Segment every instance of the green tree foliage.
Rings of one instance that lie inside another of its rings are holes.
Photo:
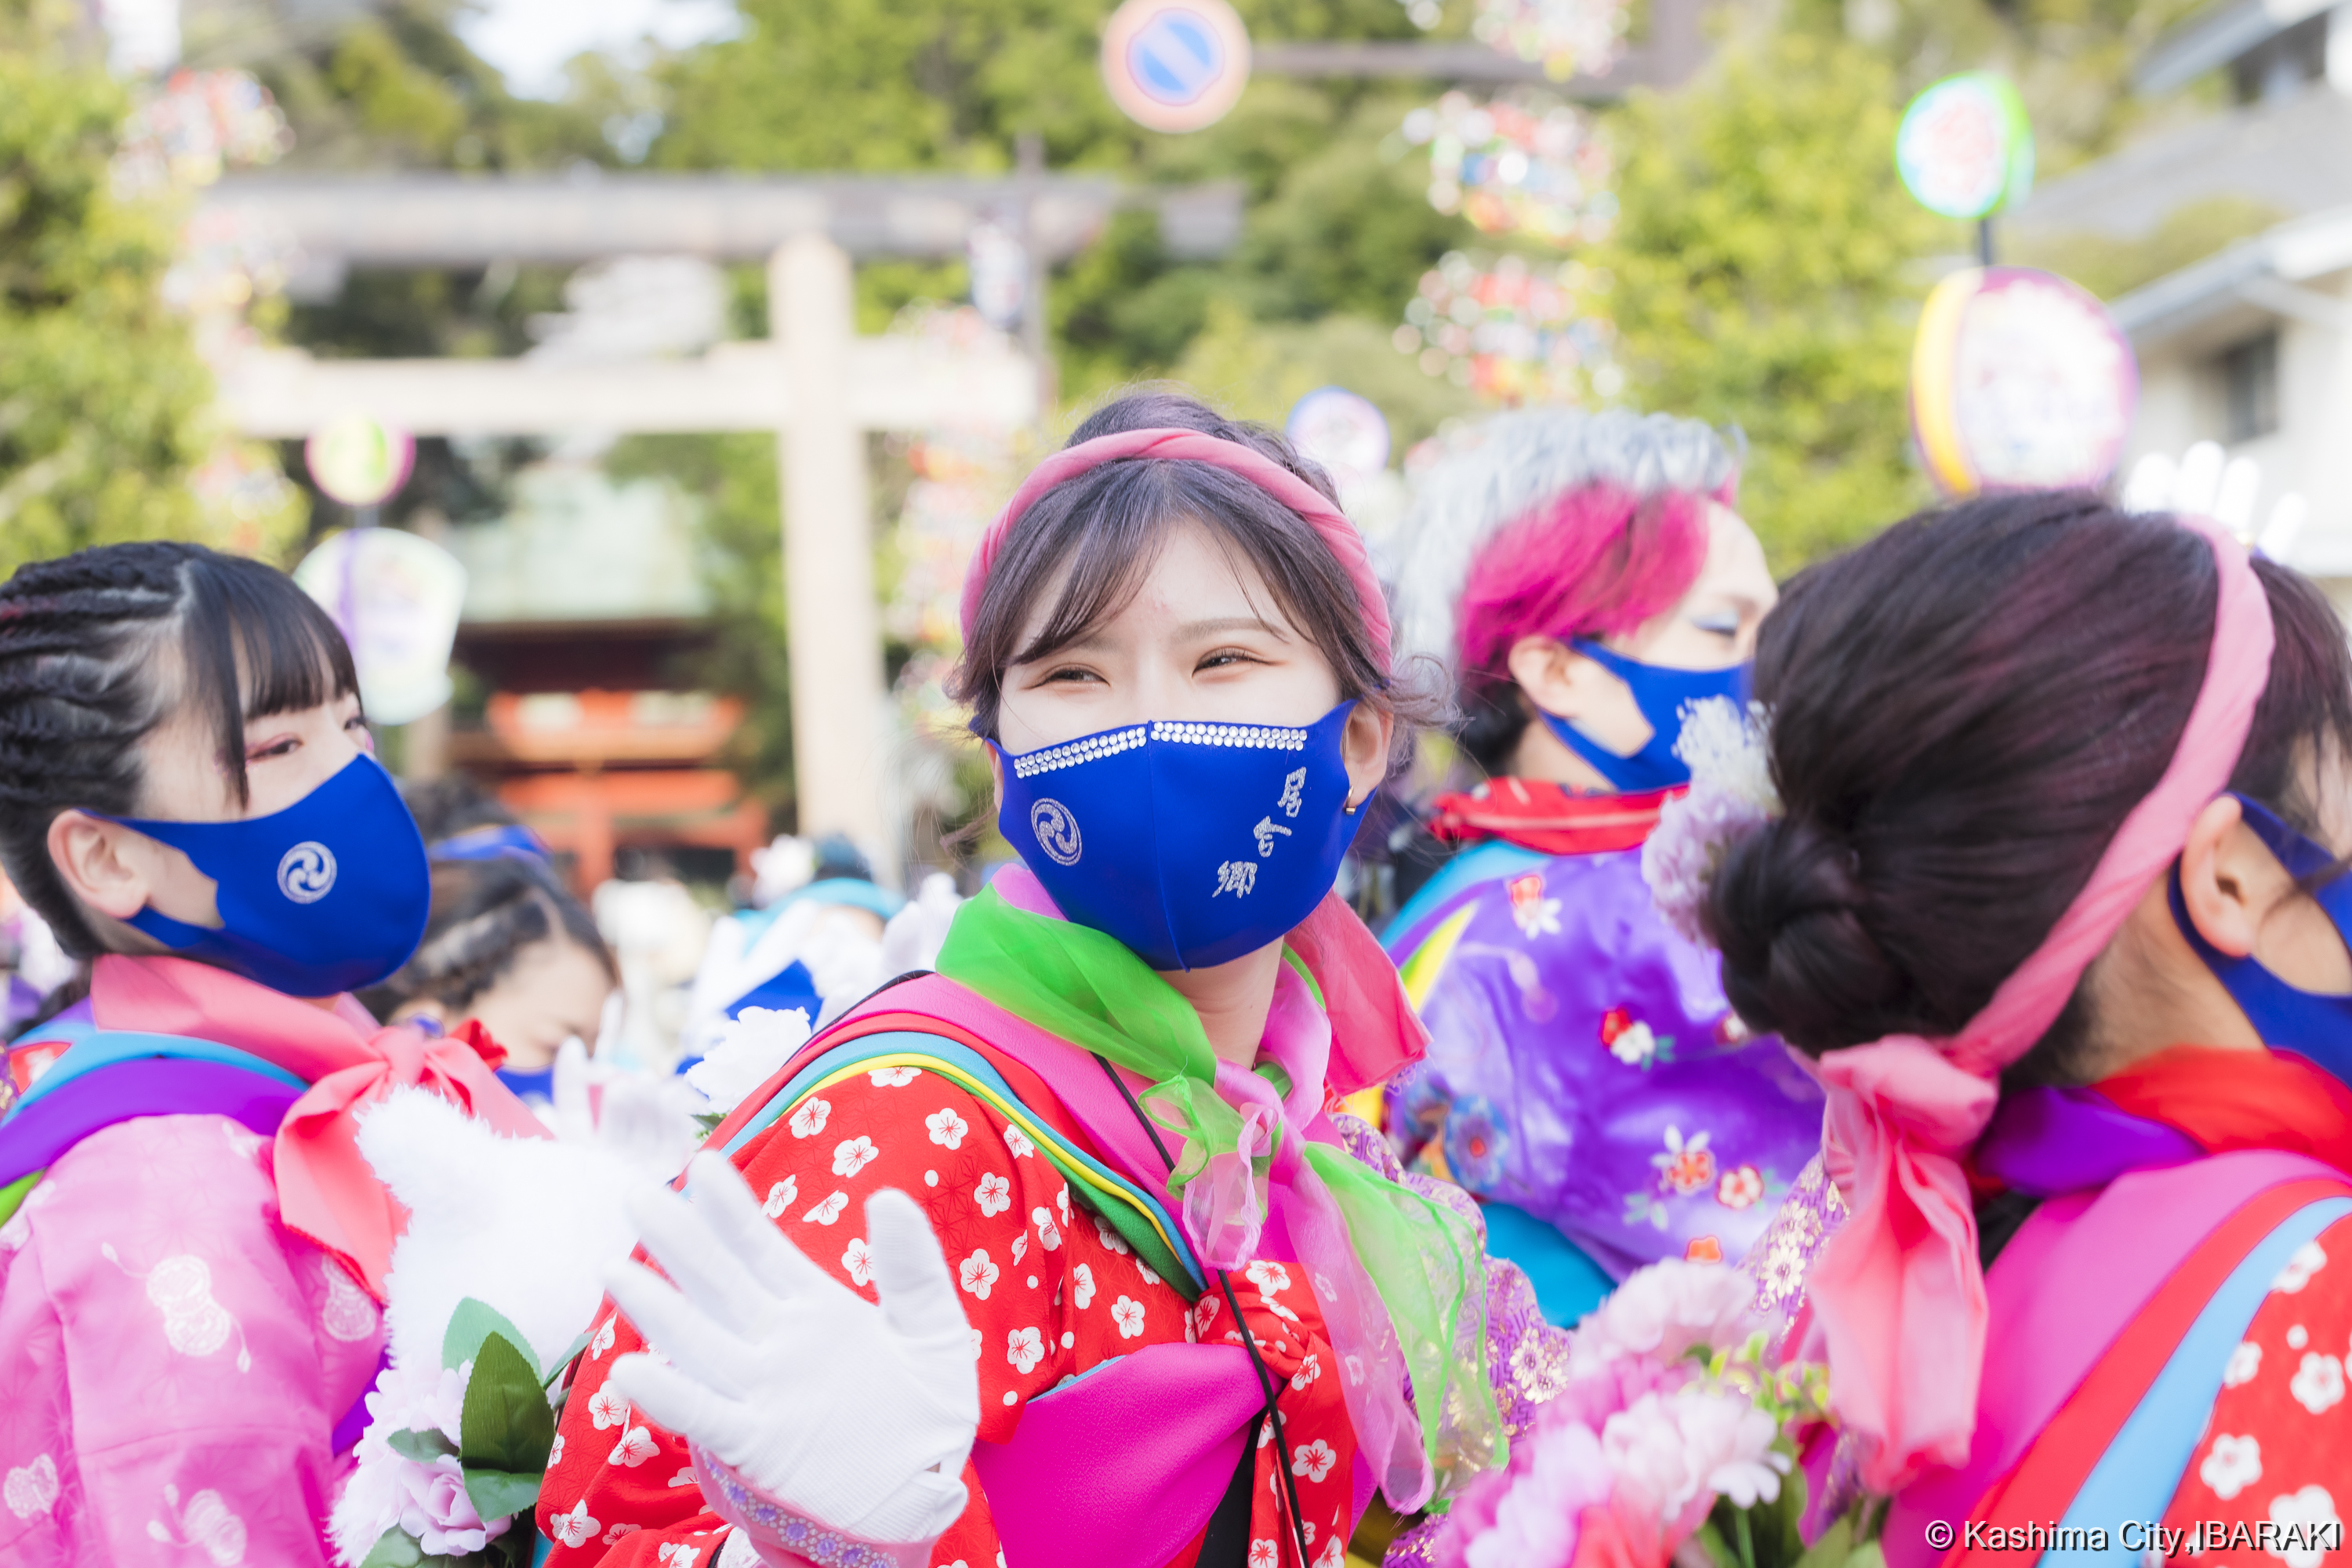
[[[0,0],[0,570],[95,543],[140,537],[188,537],[231,544],[231,529],[201,513],[186,479],[210,446],[204,416],[213,388],[184,325],[162,304],[159,284],[173,258],[173,215],[156,205],[115,199],[108,169],[127,103],[98,62],[69,48],[70,10],[61,16],[39,0]]]
[[[1585,258],[1612,282],[1599,302],[1616,321],[1630,403],[1741,426],[1751,443],[1740,505],[1782,567],[1864,536],[1927,499],[1924,482],[1907,457],[1906,387],[1910,343],[1927,281],[1920,259],[1966,243],[1955,226],[1925,214],[1899,185],[1889,153],[1902,100],[1893,70],[1880,56],[1832,32],[1794,29],[1728,43],[1699,78],[1673,95],[1639,97],[1613,118],[1622,216],[1613,237]]]

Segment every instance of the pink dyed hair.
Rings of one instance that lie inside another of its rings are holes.
[[[1733,482],[1710,494],[1670,489],[1643,499],[1618,484],[1600,483],[1566,490],[1497,530],[1476,554],[1467,574],[1458,613],[1459,667],[1465,685],[1508,682],[1508,651],[1520,637],[1598,638],[1631,631],[1669,609],[1686,594],[1704,564],[1708,544],[1706,510],[1710,500],[1729,503]]]

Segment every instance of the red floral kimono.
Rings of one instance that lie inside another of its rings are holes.
[[[889,1186],[921,1202],[962,1289],[981,1388],[981,1442],[1010,1438],[1027,1401],[1126,1353],[1163,1341],[1240,1341],[1241,1327],[1213,1288],[1190,1310],[1178,1291],[1142,1264],[1118,1233],[1074,1203],[1068,1184],[1022,1133],[960,1085],[913,1067],[880,1068],[823,1090],[740,1149],[734,1160],[780,1229],[806,1254],[873,1300],[863,1226],[865,1200]],[[639,1416],[603,1387],[614,1359],[643,1345],[632,1325],[607,1314],[579,1364],[541,1496],[539,1518],[555,1544],[551,1568],[710,1568],[727,1527],[703,1505],[683,1440]],[[1310,1289],[1280,1263],[1255,1262],[1233,1277],[1234,1292],[1278,1392],[1302,1535],[1318,1568],[1338,1568],[1352,1517],[1354,1438]],[[1249,1568],[1298,1565],[1272,1430],[1261,1423],[1251,1513]],[[990,1568],[1003,1560],[978,1475],[966,1465],[971,1503],[934,1548],[937,1568]],[[1083,1147],[1087,1141],[1042,1083],[1013,1083],[1024,1102]],[[1199,1552],[1199,1537],[1173,1561],[1189,1565]]]

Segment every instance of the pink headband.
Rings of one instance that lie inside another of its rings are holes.
[[[1240,475],[1311,523],[1355,586],[1370,636],[1385,675],[1391,653],[1391,626],[1385,600],[1359,531],[1328,499],[1279,464],[1238,443],[1185,429],[1147,428],[1107,435],[1054,453],[1034,469],[989,528],[973,555],[961,593],[961,621],[966,641],[971,637],[988,579],[997,556],[1015,524],[1045,492],[1097,467],[1131,458],[1199,462]]]
[[[2038,948],[1956,1037],[1939,1042],[1902,1035],[1824,1056],[1817,1071],[1828,1092],[1823,1155],[1853,1213],[1825,1247],[1807,1283],[1813,1315],[1803,1354],[1829,1362],[1832,1395],[1842,1422],[1864,1440],[1864,1479],[1873,1490],[1889,1494],[1930,1466],[1964,1463],[1972,1437],[1989,1313],[1963,1157],[1987,1124],[1998,1097],[1996,1076],[2046,1034],[2087,968],[2181,849],[2196,815],[2227,789],[2268,677],[2274,637],[2266,596],[2243,549],[2214,521],[2184,516],[2179,522],[2209,540],[2219,571],[2219,594],[2208,670],[2170,763],[2154,789],[2128,815],[2084,887]]]

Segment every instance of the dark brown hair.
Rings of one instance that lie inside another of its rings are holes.
[[[2167,769],[2205,673],[2219,580],[2209,543],[2164,517],[2124,514],[2085,491],[1984,498],[1909,518],[1858,549],[1799,574],[1762,627],[1755,690],[1771,712],[1771,763],[1786,815],[1734,844],[1712,889],[1706,921],[1723,953],[1725,989],[1743,1019],[1816,1054],[1899,1032],[1948,1036],[1974,1016],[2051,931],[2130,811]],[[2341,623],[2314,586],[2289,569],[2256,561],[2277,634],[2271,674],[2231,787],[2314,832],[2317,807],[2302,784],[2310,760],[2352,750],[2352,658]],[[2080,1067],[2090,1019],[2083,992],[2011,1077],[2011,1083],[2070,1079]]]
[[[1394,752],[1402,755],[1412,726],[1442,721],[1444,703],[1425,694],[1423,681],[1386,672],[1390,651],[1374,644],[1353,582],[1311,524],[1245,478],[1202,463],[1130,458],[1095,468],[1048,490],[1016,521],[993,564],[970,639],[949,684],[950,695],[973,708],[972,731],[986,738],[997,734],[1004,671],[1070,645],[1129,602],[1176,526],[1195,521],[1209,529],[1236,564],[1245,560],[1265,582],[1286,620],[1331,664],[1342,693],[1399,718]],[[1133,429],[1181,427],[1243,445],[1284,467],[1338,504],[1330,478],[1271,429],[1225,417],[1190,397],[1157,391],[1121,397],[1095,413],[1072,434],[1068,446]],[[1038,635],[1024,643],[1022,636],[1037,601],[1066,572]]]
[[[289,577],[262,563],[183,542],[145,542],[98,547],[21,567],[0,588],[0,865],[70,954],[88,959],[102,947],[58,875],[46,846],[50,822],[71,807],[121,816],[141,813],[142,743],[167,716],[192,715],[208,735],[240,802],[247,798],[244,731],[247,720],[309,709],[357,690],[352,656],[332,621]]]

